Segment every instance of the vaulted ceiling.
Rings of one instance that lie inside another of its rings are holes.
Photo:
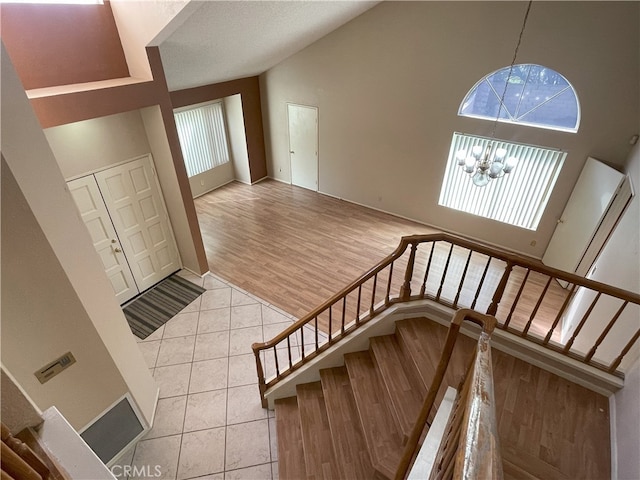
[[[379,1],[199,1],[200,6],[159,46],[169,89],[176,90],[231,80],[260,74],[299,51],[376,5]]]

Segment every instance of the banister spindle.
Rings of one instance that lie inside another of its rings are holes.
[[[300,328],[301,346],[301,358],[303,361],[305,357],[305,353],[304,332],[305,326],[303,326]]]
[[[452,242],[450,245],[450,249],[445,264],[438,291],[437,292],[435,299],[435,301],[439,301],[442,292],[449,266],[453,251],[454,245]]]
[[[357,303],[356,314],[356,325],[359,325],[360,321],[360,311],[361,305],[362,289],[362,285],[361,283],[358,287]]]
[[[345,328],[346,308],[347,297],[346,294],[343,298],[342,312],[341,323],[341,334],[343,334],[344,336]]]
[[[280,376],[280,372],[278,358],[277,354],[276,345],[273,346],[273,350],[275,365],[276,377],[278,377]]]
[[[527,270],[512,304],[509,312],[503,326],[505,329],[508,327],[517,306],[520,298],[525,287],[531,270],[527,268]]]
[[[492,298],[492,302],[488,308],[486,313],[489,315],[495,316],[500,302],[505,291],[513,266],[512,261],[508,260],[505,267],[502,277],[497,288]]]
[[[482,274],[472,303],[470,307],[471,309],[475,309],[476,304],[478,299],[488,271],[491,262],[493,257],[489,256],[486,264]]]
[[[536,316],[540,306],[553,279],[553,277],[549,277],[549,278],[539,298],[521,335],[522,337],[526,336],[534,319]]]
[[[453,304],[453,308],[455,309],[457,307],[458,303],[466,276],[470,262],[473,251],[469,249],[469,252],[461,277],[458,289]]]
[[[602,293],[603,292],[598,292],[596,296],[585,313],[575,330],[572,336],[567,343],[562,352],[562,353],[566,354],[570,349],[574,342],[577,336],[580,332],[594,308]]]
[[[431,242],[431,248],[428,260],[426,267],[424,276],[420,292],[420,297],[421,299],[425,298],[427,281],[428,281],[428,277],[430,272],[430,268],[434,252],[435,244],[435,242]]]
[[[616,322],[628,304],[628,301],[624,301],[616,313],[612,318],[596,341],[594,345],[588,353],[585,358],[585,362],[589,362],[604,339]]]
[[[640,329],[638,329],[635,334],[630,340],[620,354],[614,361],[611,365],[608,370],[610,373],[614,373],[621,362],[623,358],[633,346],[640,336]]]
[[[390,295],[392,282],[393,268],[394,263],[392,262],[389,267],[389,274],[386,293],[385,300],[385,305],[388,306],[390,305]]]
[[[374,276],[372,292],[370,308],[370,316],[374,316],[374,311],[375,299],[377,284],[377,272]]]
[[[287,336],[287,345],[288,355],[289,367],[291,370],[292,366],[292,358],[291,345],[290,336],[291,335]]]
[[[571,289],[565,299],[561,308],[558,312],[550,329],[545,337],[543,341],[543,345],[547,345],[551,338],[559,322],[562,317],[572,298],[577,284],[573,284]]]
[[[415,262],[415,258],[417,247],[417,243],[412,243],[411,246],[410,254],[406,269],[405,274],[404,282],[400,290],[400,297],[401,301],[408,301],[411,295],[411,280],[413,275],[413,271]]]
[[[318,332],[318,318],[319,317],[315,316],[315,350],[317,351],[319,347]]]
[[[260,350],[254,347],[258,345],[253,343],[252,347],[256,363],[257,374],[258,378],[258,384],[261,402],[263,408],[267,408],[267,401],[264,396],[266,389],[265,376],[264,371],[260,357]]]

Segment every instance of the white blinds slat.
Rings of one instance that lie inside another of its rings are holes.
[[[464,173],[461,167],[457,166],[456,154],[460,149],[468,150],[474,145],[479,145],[484,149],[492,139],[454,133],[439,199],[439,205],[485,217],[531,230],[536,229],[566,156],[566,152],[538,147],[493,140],[495,144],[494,148],[506,148],[506,157],[514,156],[518,158],[518,163],[512,172],[499,179],[492,179],[486,187],[477,187],[473,184],[469,175]]]
[[[226,163],[230,160],[222,102],[215,102],[203,106],[174,113],[179,138],[188,176],[191,177]]]

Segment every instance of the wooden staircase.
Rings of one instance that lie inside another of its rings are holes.
[[[281,479],[351,479],[394,478],[407,438],[413,427],[434,375],[447,334],[446,328],[422,318],[397,321],[395,334],[371,338],[369,350],[345,355],[344,366],[320,370],[321,381],[297,386],[297,396],[276,400],[275,404],[279,457],[279,474]],[[448,370],[436,401],[438,405],[448,385],[457,386],[471,359],[475,342],[467,337],[459,336]]]

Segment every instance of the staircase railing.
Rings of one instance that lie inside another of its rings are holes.
[[[502,479],[502,467],[496,419],[490,344],[490,337],[497,323],[495,317],[484,315],[470,309],[460,309],[453,317],[435,374],[416,422],[406,444],[396,475],[395,480],[404,480],[417,456],[420,448],[420,442],[449,364],[462,322],[468,320],[480,325],[482,329],[472,361],[459,387],[456,399],[431,471],[430,479],[470,478],[487,479]]]
[[[396,303],[425,299],[456,309],[467,308],[497,317],[498,328],[603,371],[623,376],[617,368],[640,336],[637,320],[640,316],[640,295],[546,266],[536,260],[444,233],[403,237],[396,250],[363,275],[269,341],[253,344],[261,397],[266,407],[265,391]],[[566,289],[560,286],[559,281],[570,284]]]

